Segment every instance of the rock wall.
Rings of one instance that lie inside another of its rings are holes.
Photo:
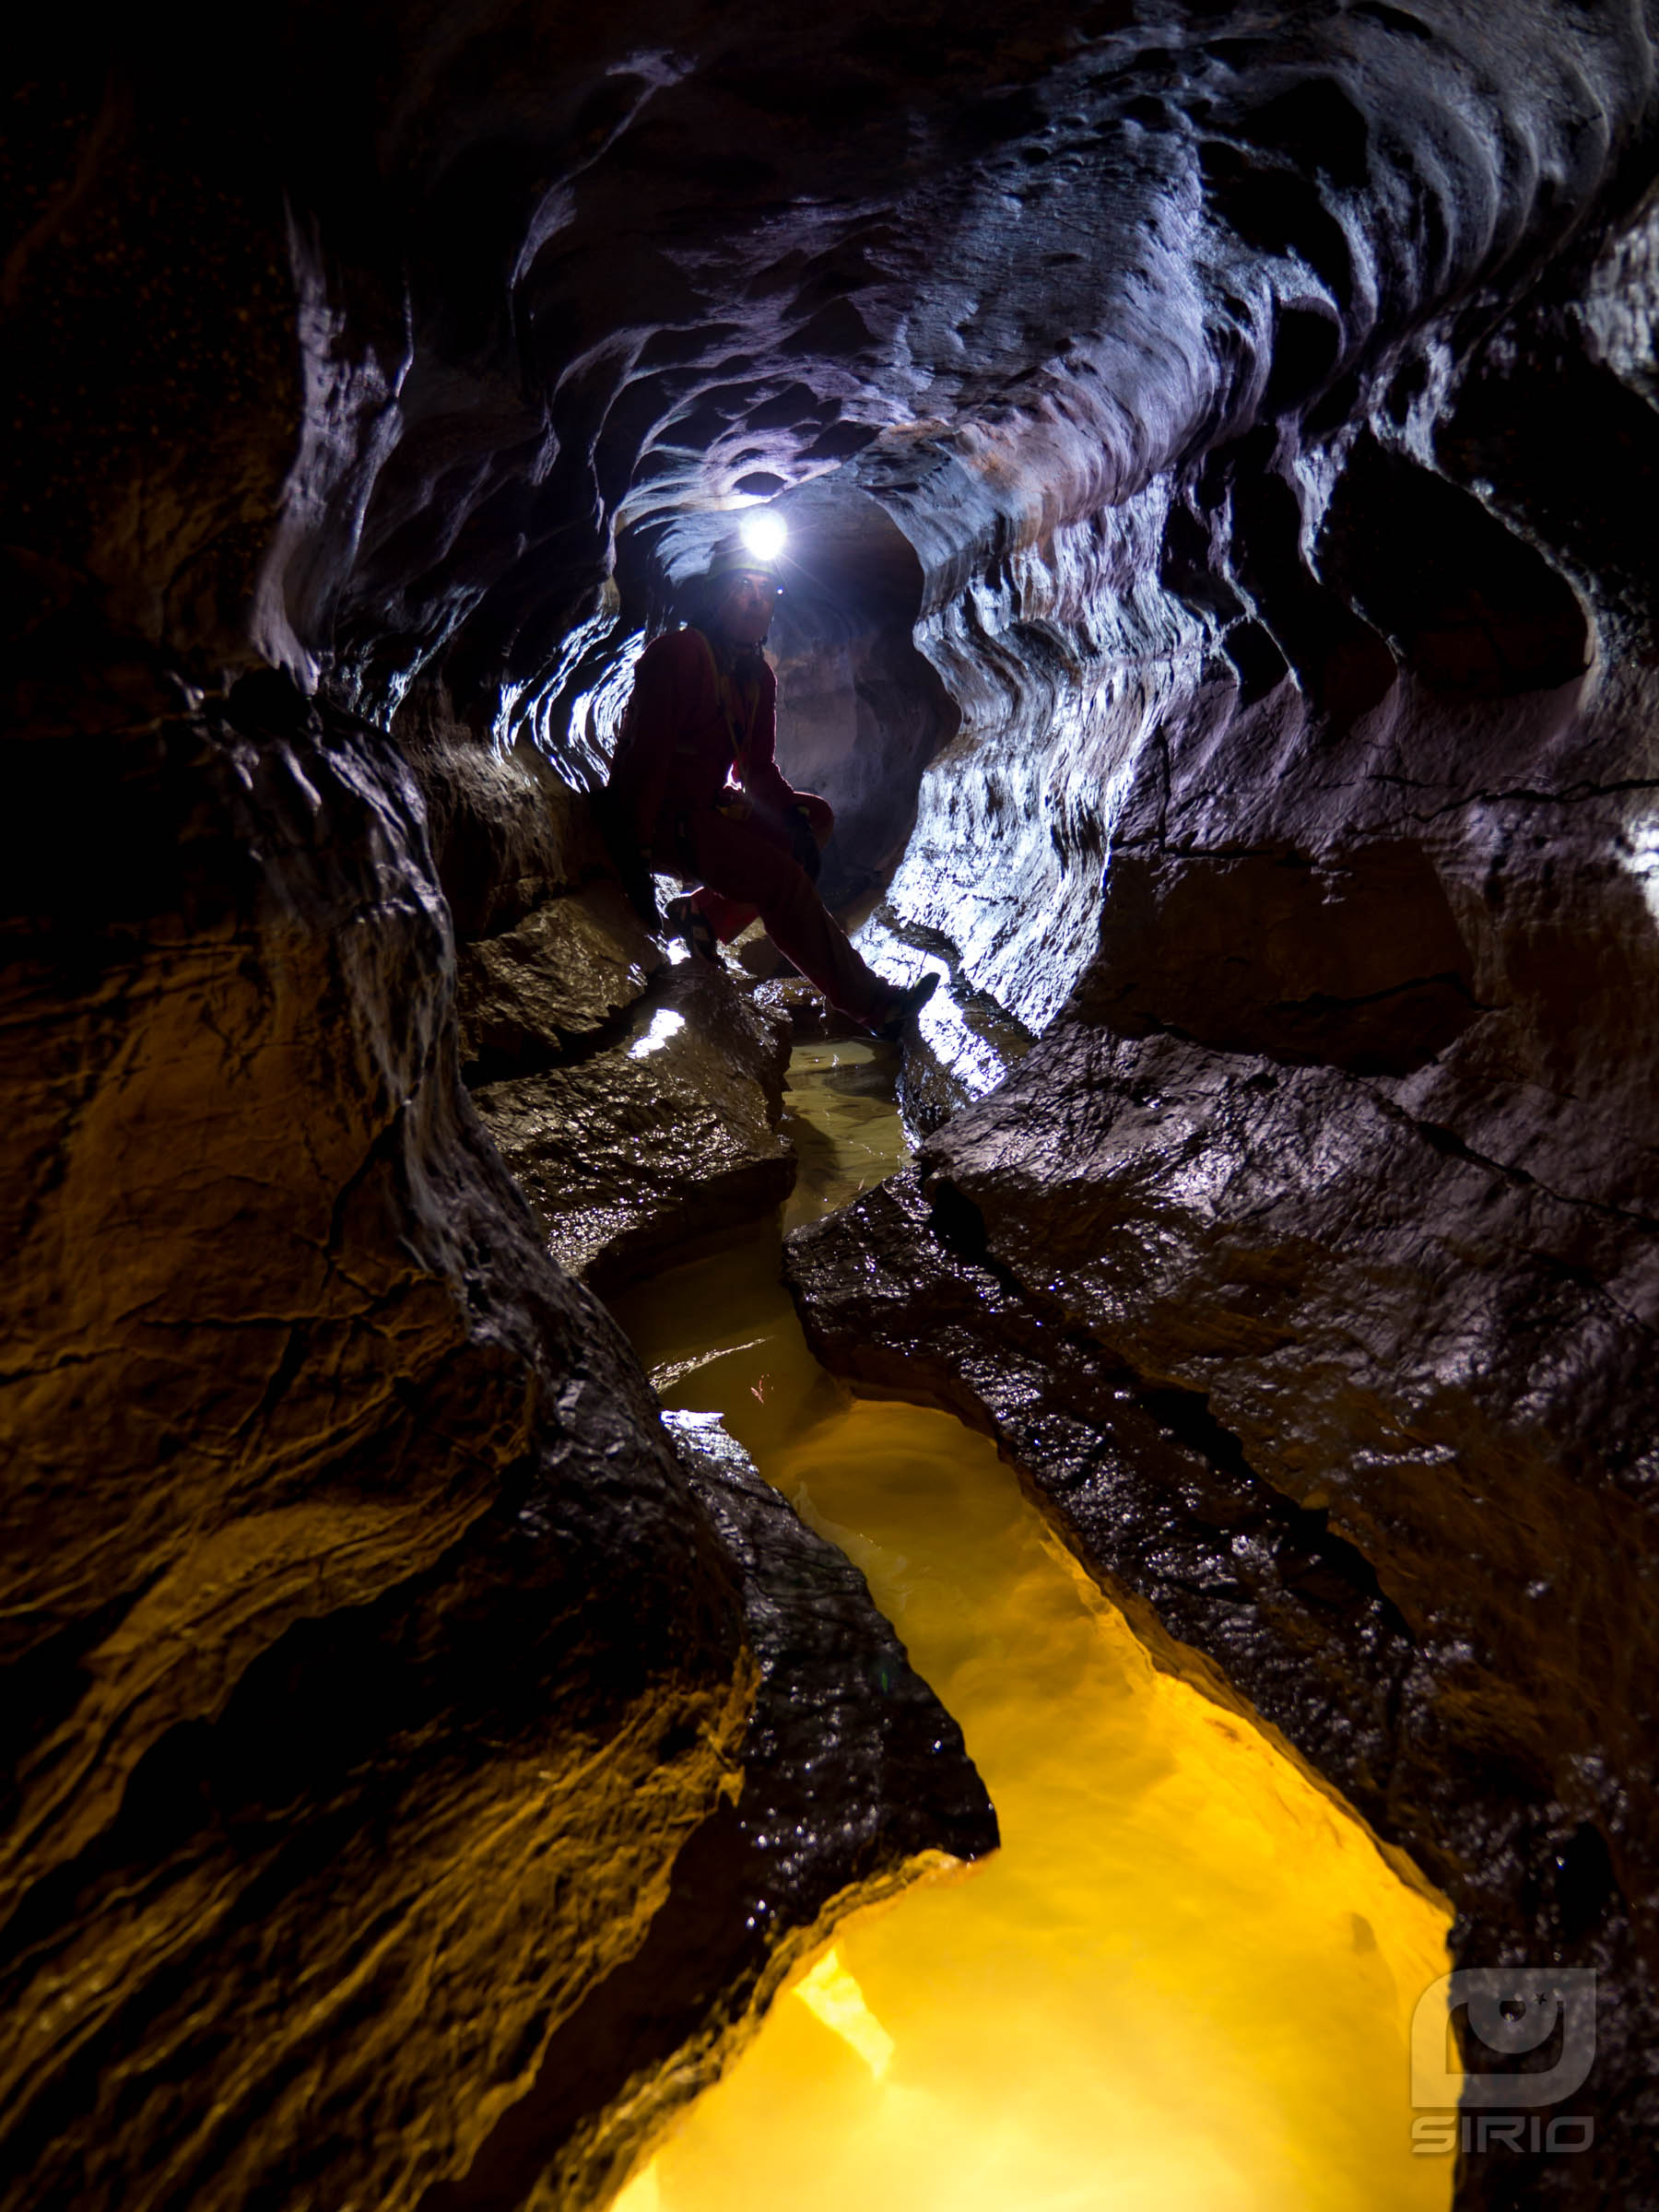
[[[32,733],[27,844],[8,867],[8,1234],[20,1320],[8,1382],[5,2159],[16,2204],[344,2199],[406,2202],[468,2152],[559,2014],[636,1946],[739,1750],[753,1680],[733,1576],[653,1420],[650,1395],[605,1315],[547,1265],[524,1207],[457,1089],[447,915],[427,870],[416,794],[383,737],[322,719],[276,679],[251,677],[222,705],[158,695],[153,718],[88,742],[75,729]]]
[[[639,1367],[601,1306],[559,1268],[461,1088],[451,917],[430,866],[419,793],[394,741],[256,673],[208,701],[156,669],[126,727],[46,724],[38,704],[83,640],[43,625],[16,673],[38,716],[18,751],[28,800],[8,860],[6,1216],[18,1313],[6,1384],[5,2037],[0,2103],[10,2204],[412,2204],[469,2168],[530,2092],[560,2033],[598,2009],[618,2049],[657,2050],[656,2063],[592,2077],[587,2099],[544,2116],[511,2201],[589,2204],[754,2024],[761,2004],[829,1918],[949,1855],[991,1848],[995,1824],[953,1726],[913,1677],[898,1704],[841,1716],[827,1759],[807,1711],[786,1722],[767,1706],[774,1581],[826,1584],[815,1637],[822,1706],[843,1700],[892,1642],[853,1571],[790,1560],[822,1550],[780,1509],[770,1536],[733,1534],[745,1477],[677,1455]],[[691,1869],[724,1853],[734,1793],[789,1806],[790,1826],[747,1841],[748,1874],[789,1903],[758,1936],[741,1884],[714,1889]],[[683,1986],[668,2026],[645,1955],[681,1959]]]
[[[893,1649],[858,1580],[700,1446],[670,1439],[642,1373],[601,1306],[559,1266],[461,1082],[464,1049],[477,1066],[626,1018],[660,952],[609,910],[577,798],[429,696],[395,737],[265,664],[310,674],[407,369],[401,319],[327,307],[328,245],[301,207],[312,149],[284,144],[284,67],[312,73],[298,22],[232,124],[221,54],[152,27],[86,64],[51,54],[22,85],[6,175],[20,208],[4,283],[17,460],[6,488],[6,1172],[11,1324],[0,1400],[6,1441],[0,2161],[8,2206],[415,2205],[494,2152],[555,2048],[601,2016],[618,2063],[537,2123],[506,2200],[591,2204],[750,2030],[788,1967],[847,1908],[995,1840],[994,1821],[952,1724],[913,1677],[888,1708],[861,1711],[854,1686]],[[787,1715],[768,1688],[781,1608],[819,1670],[816,1701]],[[539,916],[555,926],[526,1011],[488,954]],[[792,1167],[767,1126],[777,1038],[751,1014],[746,1044],[774,1192]],[[737,1795],[789,1811],[788,1837],[732,1820]],[[334,23],[335,48],[370,59],[387,25]],[[779,1899],[775,1921],[751,1927],[754,1887]]]
[[[891,889],[887,924],[926,947],[952,935],[951,967],[1044,1033],[997,1090],[933,1129],[912,1178],[794,1242],[794,1278],[819,1355],[866,1385],[932,1397],[990,1430],[1026,1471],[1090,1568],[1203,1654],[1452,1894],[1461,1962],[1593,1966],[1600,1973],[1593,2156],[1527,2165],[1500,2149],[1464,2161],[1460,2204],[1649,2202],[1655,1857],[1649,1606],[1659,1184],[1648,1126],[1659,945],[1648,846],[1657,781],[1652,584],[1626,544],[1659,456],[1643,323],[1653,218],[1642,209],[1460,357],[1437,347],[1383,388],[1367,417],[1321,439],[1286,418],[1175,472],[1089,533],[1063,527],[937,618],[928,644],[965,703],[964,732],[924,779],[919,830]]]

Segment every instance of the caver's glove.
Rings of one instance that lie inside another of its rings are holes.
[[[817,883],[821,868],[821,853],[806,808],[792,806],[785,813],[784,825],[789,837],[792,854],[812,882]]]

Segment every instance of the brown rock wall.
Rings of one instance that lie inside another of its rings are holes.
[[[8,2041],[0,2111],[14,2202],[143,2205],[195,2196],[403,2202],[464,2154],[583,1990],[641,1940],[675,1857],[737,1757],[752,1679],[729,1571],[655,1423],[648,1390],[602,1312],[543,1261],[527,1218],[456,1086],[448,930],[407,775],[374,733],[323,722],[280,685],[247,684],[226,709],[185,706],[107,745],[42,741],[30,756],[30,835],[8,873],[9,1221],[19,1321],[7,1382],[7,1825],[3,1952]],[[63,907],[74,853],[84,895]]]
[[[710,2067],[835,1902],[882,1893],[945,1851],[986,1849],[994,1829],[958,1742],[919,1683],[903,1786],[843,1759],[801,1713],[790,1833],[815,1868],[801,1916],[757,1935],[708,1903],[694,1930],[673,1902],[687,1846],[724,1864],[730,1792],[778,1760],[752,1720],[760,1664],[741,1590],[753,1562],[717,1524],[661,1428],[647,1382],[601,1307],[558,1268],[460,1087],[450,915],[431,874],[418,789],[390,739],[259,677],[208,702],[120,645],[76,701],[54,636],[16,673],[61,719],[15,753],[24,806],[8,825],[5,1087],[13,1131],[5,1202],[16,1315],[0,1411],[6,1428],[5,1856],[0,1896],[0,2130],[9,2204],[411,2204],[471,2162],[600,1991],[616,2049],[659,2051],[637,2082],[623,2066],[538,2147],[512,2202],[581,2142],[571,2203],[636,2156],[670,2106],[654,2070],[684,2042]],[[769,1133],[784,1048],[735,1000],[759,1133],[785,1182],[794,1165]],[[891,1639],[846,1594],[822,1663],[824,1704]],[[668,1953],[686,1971],[661,2051],[659,1983],[627,1962]],[[755,1881],[788,1886],[782,1846],[764,1830],[746,1848]],[[772,1547],[787,1554],[794,1516],[774,1504]]]
[[[751,2036],[769,2000],[846,1912],[881,1902],[912,1880],[947,1876],[996,1845],[996,1818],[963,1750],[959,1730],[912,1670],[899,1639],[873,1607],[862,1576],[838,1550],[808,1531],[717,1424],[667,1416],[693,1486],[737,1570],[760,1679],[746,1736],[743,1792],[690,1839],[677,1862],[669,1897],[638,1953],[599,1986],[553,2039],[534,2086],[491,2133],[463,2182],[433,2192],[421,2212],[494,2212],[521,2203],[574,2207],[605,2201],[657,2125],[710,2082]]]

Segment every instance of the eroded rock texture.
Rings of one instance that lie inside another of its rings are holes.
[[[872,1904],[927,1873],[948,1873],[996,1846],[996,1820],[952,1722],[909,1666],[901,1643],[875,1610],[861,1574],[838,1550],[808,1531],[729,1436],[705,1417],[668,1414],[695,1491],[740,1574],[747,1624],[761,1677],[746,1735],[742,1794],[692,1837],[677,1860],[669,1894],[643,1945],[559,2027],[527,2094],[495,2127],[463,2182],[432,2192],[421,2212],[501,2212],[520,2203],[600,2203],[625,2176],[629,2152],[664,2117],[710,2082],[796,1962],[853,1907]],[[606,2122],[619,2106],[631,2123],[626,2134]]]
[[[752,1678],[731,1571],[691,1495],[626,1347],[591,1300],[545,1265],[532,1223],[456,1087],[447,917],[428,873],[415,792],[383,738],[317,715],[276,679],[249,678],[224,706],[179,704],[112,738],[41,730],[23,756],[30,836],[8,872],[7,1243],[20,1303],[8,1378],[5,2153],[11,2202],[141,2205],[189,2199],[406,2202],[465,2155],[533,2065],[549,2022],[642,1939],[678,1851],[738,1756]]]
[[[935,1397],[991,1430],[1033,1478],[1084,1558],[1206,1654],[1454,1897],[1461,1960],[1541,1959],[1601,1970],[1597,2152],[1578,2165],[1466,2160],[1463,2202],[1650,2201],[1654,1858],[1651,1621],[1658,1195],[1652,1124],[1656,930],[1648,853],[1656,775],[1651,594],[1618,511],[1659,459],[1642,349],[1651,225],[1642,212],[1607,244],[1570,263],[1465,355],[1441,340],[1377,389],[1359,424],[1280,415],[1089,523],[1044,536],[944,618],[931,648],[966,707],[962,736],[932,767],[888,916],[924,946],[950,935],[957,971],[1044,1035],[995,1093],[935,1130],[918,1180],[797,1241],[793,1265],[812,1334],[830,1365],[877,1386]]]
[[[459,1086],[449,917],[429,868],[418,793],[392,741],[255,675],[219,704],[154,689],[154,719],[111,738],[42,728],[22,757],[30,832],[8,869],[8,1245],[21,1298],[7,1394],[4,2110],[8,2203],[409,2203],[471,2165],[600,1989],[614,2046],[653,2054],[590,2080],[591,2097],[542,2134],[512,2199],[585,2205],[734,2045],[820,1921],[995,1834],[959,1736],[920,1683],[851,1727],[836,1716],[894,1647],[856,1579],[775,1503],[767,1535],[750,1477],[681,1463],[629,1351],[594,1299],[558,1270]],[[834,1618],[816,1632],[820,1688],[794,1717],[752,1709],[779,1646],[759,1588],[794,1544]],[[773,1792],[791,1818],[744,1842],[745,1879],[800,1903],[757,1930],[739,1893],[699,1888],[701,1918],[677,1935],[685,1850],[735,1866],[729,1795]],[[618,1971],[666,1951],[682,1971],[679,2008],[664,2029],[660,1976]]]
[[[602,1058],[743,1157],[665,1150],[656,1196],[567,1255],[619,1269],[772,1190],[776,1028],[732,995],[717,1079],[669,1060],[673,983],[616,902],[585,812],[641,644],[739,502],[775,495],[796,522],[783,762],[841,810],[833,895],[888,894],[873,944],[950,970],[908,1077],[921,1174],[799,1249],[811,1324],[850,1371],[944,1398],[1000,1434],[1097,1569],[1136,1594],[1454,1891],[1463,1954],[1598,1962],[1605,1977],[1593,2156],[1468,2163],[1465,2204],[1651,2200],[1653,1240],[1654,234],[1653,50],[1636,0],[1264,10],[1143,0],[1021,20],[988,4],[724,16],[658,0],[588,14],[484,0],[430,12],[300,3],[261,28],[257,67],[185,18],[29,26],[6,152],[8,1214],[18,1315],[7,1361],[6,2171],[18,2204],[397,2205],[471,2172],[571,2021],[674,1930],[675,1867],[721,1828],[759,1669],[747,1493],[688,1475],[604,1313],[544,1251],[573,1127],[627,1141],[632,1090],[586,1099]],[[959,1766],[919,1826],[883,1826],[870,1762],[849,1749],[800,1921],[967,1829]],[[523,2159],[508,2193],[593,2194],[658,2107],[622,2059]],[[766,1990],[771,1965],[686,1935],[682,2007],[638,2034],[700,2054]]]
[[[486,1125],[548,1230],[550,1252],[560,1264],[597,1285],[613,1285],[673,1252],[679,1256],[761,1218],[788,1196],[795,1178],[795,1156],[778,1130],[790,1038],[789,1028],[761,1013],[750,987],[710,965],[687,961],[641,1007],[616,1046],[535,1074],[485,1085],[475,1095]]]

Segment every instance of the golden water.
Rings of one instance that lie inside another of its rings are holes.
[[[834,1949],[775,2004],[758,2038],[617,2201],[618,2212],[1430,2212],[1451,2201],[1451,2159],[1411,2156],[1406,2042],[1414,2004],[1446,1968],[1446,1912],[1392,1871],[1359,1824],[1262,1735],[1151,1665],[1122,1616],[1078,1574],[988,1444],[943,1415],[891,1404],[851,1403],[810,1358],[779,1278],[775,1230],[738,1252],[673,1271],[616,1303],[668,1405],[719,1411],[770,1479],[858,1563],[917,1666],[960,1724],[1002,1821],[1003,1851],[961,1879],[919,1889],[843,1930]],[[803,1166],[792,1222],[838,1205],[903,1162],[886,1048],[841,1043],[797,1050],[790,1104]]]

